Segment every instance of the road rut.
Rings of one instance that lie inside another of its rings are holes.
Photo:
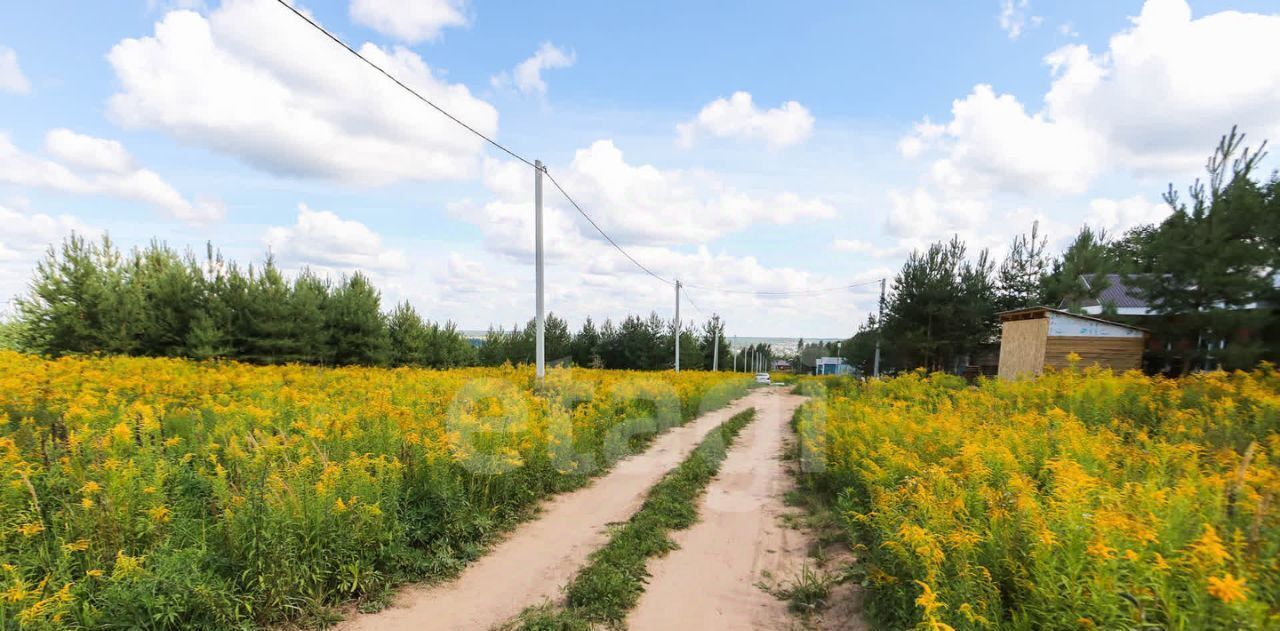
[[[584,488],[556,496],[545,503],[539,517],[518,527],[513,533],[451,581],[429,586],[410,586],[398,594],[392,606],[380,612],[356,616],[336,626],[341,631],[485,630],[511,619],[527,607],[562,598],[563,588],[583,565],[588,555],[608,542],[607,525],[628,519],[641,505],[650,487],[682,460],[697,446],[704,436],[732,416],[752,406],[759,408],[777,395],[766,390],[758,390],[729,404],[658,436],[648,450],[619,462],[611,471]]]

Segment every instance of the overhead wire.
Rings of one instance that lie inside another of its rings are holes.
[[[363,62],[438,112],[489,144],[530,167],[539,169],[538,165],[463,121],[401,81],[381,67],[373,62],[285,0],[276,0],[279,4]],[[588,223],[611,245],[640,270],[663,283],[674,286],[675,282],[655,272],[633,256],[605,231],[595,221],[552,175],[544,164],[540,169],[561,194]],[[681,283],[683,287],[723,293],[776,297],[797,296],[811,296],[847,290],[881,281],[877,280],[837,287],[809,290],[781,291],[763,291],[734,289],[695,284]]]
[[[681,292],[683,296],[694,309],[701,315],[706,316],[706,312],[701,309],[697,305],[693,300],[685,288],[684,284],[681,282]]]
[[[429,99],[425,97],[367,58],[309,17],[284,0],[277,0],[277,2],[356,57],[437,111],[493,146],[529,166],[534,167],[534,163],[481,132],[453,115]]]
[[[544,166],[544,173],[556,188],[565,198],[588,222],[593,228],[624,256],[640,269],[649,275],[668,285],[674,285],[674,282],[654,272],[640,262],[629,253],[601,228],[569,194]]]

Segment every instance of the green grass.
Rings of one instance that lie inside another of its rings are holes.
[[[826,606],[832,587],[840,582],[841,577],[830,574],[820,569],[811,568],[806,563],[792,580],[776,585],[770,585],[762,581],[757,583],[758,587],[778,599],[788,602],[791,611],[807,616]]]
[[[711,432],[687,458],[653,487],[641,508],[614,533],[609,543],[591,555],[587,564],[568,587],[566,605],[562,608],[544,606],[527,610],[504,628],[528,631],[577,631],[603,626],[618,628],[642,595],[648,574],[646,566],[649,559],[663,555],[677,548],[669,533],[687,528],[697,521],[697,502],[718,470],[736,436],[755,416],[755,409],[749,409],[734,416]]]

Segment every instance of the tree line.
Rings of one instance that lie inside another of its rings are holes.
[[[617,324],[608,319],[599,325],[589,316],[576,333],[570,331],[567,322],[552,313],[546,317],[544,332],[545,358],[550,362],[598,368],[652,370],[674,368],[675,323],[652,313],[646,318],[631,314]],[[682,329],[679,337],[680,345],[681,369],[711,370],[717,349],[719,354],[719,370],[730,370],[733,358],[723,332],[723,324],[719,316],[715,315],[699,327]],[[486,365],[534,363],[536,335],[535,321],[530,319],[523,328],[489,328],[478,350],[480,364]]]
[[[380,292],[359,272],[333,281],[305,269],[289,280],[269,255],[262,264],[243,266],[226,260],[210,246],[203,262],[190,252],[180,253],[158,241],[123,254],[107,236],[95,242],[73,234],[39,263],[27,295],[17,299],[17,319],[10,334],[20,348],[52,356],[95,353],[204,359],[223,358],[261,364],[370,365],[451,367],[475,363],[475,349],[451,322],[439,323],[424,320],[408,303],[400,303],[389,313],[382,312]]]
[[[261,264],[244,266],[227,260],[210,245],[202,261],[190,252],[181,253],[160,242],[124,253],[106,236],[95,242],[73,234],[58,247],[51,247],[37,267],[28,294],[17,300],[17,320],[0,327],[0,348],[13,348],[53,356],[93,353],[202,359],[228,359],[259,364],[283,364],[447,367],[534,363],[535,325],[532,319],[522,328],[491,328],[478,344],[467,338],[454,323],[427,321],[406,301],[384,313],[380,291],[360,272],[332,280],[304,269],[290,280],[268,255]],[[630,315],[616,325],[609,319],[599,326],[589,317],[575,335],[564,320],[552,313],[546,318],[545,345],[548,362],[610,368],[648,370],[671,369],[674,363],[674,323],[652,313],[646,318]],[[685,328],[680,335],[682,369],[711,369],[719,337],[720,368],[728,370],[733,362],[719,315],[695,328]]]
[[[854,366],[870,373],[876,338],[882,339],[882,366],[891,370],[917,368],[956,371],[991,349],[999,335],[999,311],[1042,305],[1078,311],[1086,304],[1101,304],[1103,316],[1138,324],[1166,343],[1147,358],[1150,369],[1179,374],[1193,368],[1251,368],[1261,360],[1280,361],[1280,293],[1277,289],[1277,271],[1280,267],[1280,174],[1264,180],[1254,177],[1266,145],[1255,151],[1244,146],[1244,136],[1234,129],[1222,139],[1205,167],[1209,176],[1190,185],[1185,201],[1171,185],[1163,197],[1172,212],[1162,223],[1137,226],[1118,236],[1084,226],[1060,255],[1052,256],[1037,223],[1013,240],[1004,260],[997,265],[985,249],[973,254],[958,237],[912,253],[893,280],[883,305],[883,322],[873,313],[852,337],[841,345],[841,354]],[[1145,317],[1120,314],[1114,303],[1101,298],[1112,274],[1148,303],[1153,313]]]

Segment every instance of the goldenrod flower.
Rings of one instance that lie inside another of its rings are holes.
[[[1237,578],[1229,573],[1221,577],[1209,577],[1207,592],[1224,603],[1243,602],[1247,600],[1245,581],[1241,578]]]

